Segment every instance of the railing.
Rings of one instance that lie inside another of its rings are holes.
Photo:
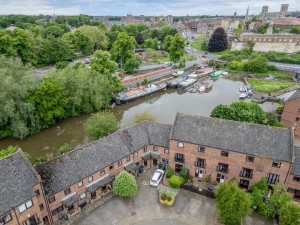
[[[194,164],[196,167],[205,168],[206,166],[205,162],[197,161],[196,160]]]
[[[240,174],[240,178],[241,177],[252,179],[253,175],[253,173],[251,172],[246,172],[243,170],[241,170]]]
[[[216,170],[218,171],[216,172],[228,173],[229,171],[228,167],[221,166],[223,167],[217,166]]]
[[[185,159],[180,157],[181,158],[177,157],[174,157],[174,161],[177,162],[181,163],[185,163]]]

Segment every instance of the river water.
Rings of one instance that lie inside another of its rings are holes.
[[[220,104],[230,104],[235,101],[239,100],[238,88],[244,84],[240,81],[235,81],[223,78],[220,78],[213,83],[213,87],[205,93],[189,93],[181,90],[169,89],[165,92],[156,94],[140,100],[131,103],[127,105],[116,106],[112,106],[111,110],[120,122],[120,127],[123,128],[133,125],[134,116],[140,112],[147,111],[156,117],[156,122],[171,124],[173,123],[177,112],[181,112],[196,115],[209,116],[213,108]],[[23,151],[27,152],[31,155],[33,159],[38,156],[45,156],[50,158],[56,153],[58,148],[66,143],[70,144],[74,148],[87,144],[89,141],[83,129],[83,124],[90,115],[83,115],[72,118],[62,121],[51,127],[31,136],[24,140],[20,140],[13,138],[8,138],[0,140],[0,150],[10,145],[21,147]],[[277,108],[277,103],[266,102],[260,105],[266,111],[273,111]],[[293,93],[287,93],[281,97],[287,98]]]

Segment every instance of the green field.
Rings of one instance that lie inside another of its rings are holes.
[[[262,73],[255,73],[252,75],[257,76],[268,77],[270,75],[275,75],[275,77],[284,78],[293,78],[291,77],[293,76],[288,73],[279,71],[273,72],[275,71],[268,71],[270,72]]]
[[[191,44],[192,47],[198,50],[202,50],[201,46],[204,38],[203,36],[199,36],[194,39],[194,40]]]
[[[254,90],[255,91],[265,93],[274,92],[290,87],[294,86],[296,84],[293,82],[284,81],[270,80],[261,80],[249,79],[248,81]]]

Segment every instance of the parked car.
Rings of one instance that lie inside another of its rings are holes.
[[[202,58],[206,58],[206,55],[202,55]]]
[[[90,62],[90,58],[85,58],[84,60],[84,64],[89,64]]]
[[[154,174],[150,180],[150,185],[154,186],[158,186],[164,175],[164,170],[160,169],[157,169]]]

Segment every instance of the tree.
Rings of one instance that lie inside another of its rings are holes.
[[[111,60],[111,57],[109,53],[110,52],[99,50],[94,53],[93,58],[90,63],[92,71],[94,71],[101,74],[102,75],[104,75],[110,78],[115,71],[117,67],[115,62]]]
[[[238,38],[243,31],[242,28],[238,27],[239,28],[234,29],[234,33],[235,37],[237,37]]]
[[[171,45],[172,37],[171,35],[167,35],[164,39],[163,44],[163,48],[165,51],[169,51]]]
[[[90,41],[89,46],[90,46],[89,48],[91,51],[92,52],[96,50],[106,50],[108,47],[108,38],[105,33],[105,31],[94,26],[82,26],[78,28],[78,32],[79,31],[83,34],[88,37]]]
[[[59,71],[59,69],[63,69],[67,67],[69,64],[69,62],[65,61],[61,61],[63,62],[57,62],[55,66],[57,70],[58,69]]]
[[[178,64],[178,68],[184,68],[185,66],[185,62],[187,61],[183,58],[181,59],[180,59]]]
[[[156,50],[158,50],[158,39],[156,38],[150,38],[145,40],[145,44],[144,44],[146,48],[150,48]]]
[[[160,56],[159,52],[153,49],[149,48],[148,49],[147,47],[146,52],[147,59],[149,59],[155,62],[157,62],[159,60]]]
[[[250,195],[245,192],[245,190],[240,189],[237,184],[237,180],[233,180],[228,183],[223,183],[218,186],[216,193],[216,205],[219,216],[220,223],[231,224],[238,224],[244,219],[248,216],[251,215],[252,211],[251,207],[252,201]]]
[[[247,41],[246,45],[247,43],[247,47],[251,54],[253,51],[253,49],[255,45],[255,42],[254,42],[250,40],[248,41]]]
[[[94,51],[94,50],[91,46],[90,42],[91,42],[90,38],[77,29],[75,32],[69,32],[63,35],[63,40],[64,40],[69,44],[71,49],[75,52],[82,52],[83,55],[87,55]]]
[[[38,77],[32,73],[32,68],[28,66],[29,65],[24,66],[20,59],[8,58],[0,54],[0,66],[1,70],[0,75],[0,91],[1,89],[0,102],[1,107],[0,114],[0,138],[11,136],[22,139],[26,137],[30,133],[29,128],[31,126],[35,126],[35,121],[32,116],[34,108],[31,104],[25,101],[29,93],[35,89],[38,83]]]
[[[94,114],[90,117],[89,117],[84,125],[85,130],[89,136],[92,140],[96,140],[100,138],[102,138],[114,132],[119,129],[119,124],[117,119],[112,113],[108,112],[99,112],[95,114]]]
[[[124,32],[120,32],[118,35],[117,39],[114,43],[111,50],[112,58],[114,60],[119,63],[124,64],[130,59],[134,56],[134,54],[133,50],[136,42],[135,41],[134,37],[130,36],[126,33]]]
[[[155,117],[153,115],[146,111],[143,112],[135,115],[134,119],[134,123],[136,124],[140,123],[144,121],[149,121],[153,122],[155,121]]]
[[[176,34],[173,38],[172,36],[171,44],[169,49],[170,59],[171,61],[178,62],[180,59],[184,54],[185,38],[182,37],[178,34]]]
[[[299,225],[300,217],[300,209],[299,205],[293,202],[289,202],[284,206],[286,207],[282,207],[279,211],[279,219],[280,225]]]
[[[224,29],[221,27],[219,28],[217,28],[212,35],[209,41],[208,48],[209,51],[214,52],[219,52],[224,50],[227,49],[227,36]]]
[[[123,66],[123,68],[127,74],[130,74],[134,72],[134,69],[138,69],[139,67],[139,61],[138,61],[136,56],[135,56],[131,58],[127,60],[127,61]]]
[[[245,63],[245,67],[244,65],[246,71],[256,72],[260,73],[267,72],[268,70],[268,59],[261,55],[254,55],[250,60]]]
[[[201,44],[201,49],[204,50],[208,50],[208,39],[204,38]]]
[[[60,26],[56,25],[50,25],[52,26],[48,26],[45,31],[45,37],[51,36],[55,38],[57,38],[63,36],[64,32],[65,34],[64,28],[63,30]]]
[[[16,56],[16,51],[14,47],[14,41],[12,37],[8,33],[6,30],[0,30],[0,54],[2,54],[9,57],[12,56]]]
[[[125,171],[121,171],[116,177],[114,182],[113,183],[113,193],[121,197],[129,197],[134,195],[137,190],[137,184],[134,176]]]
[[[144,40],[145,42],[144,37],[142,33],[138,33],[135,35],[135,39],[137,43],[137,44],[141,45],[144,44]]]
[[[36,127],[31,128],[34,132],[39,130],[50,126],[55,124],[57,120],[63,119],[67,117],[67,113],[66,110],[69,100],[66,95],[63,85],[53,78],[48,77],[43,79],[36,89],[28,96],[28,102],[34,106],[34,117],[36,121]]]
[[[165,37],[169,35],[172,36],[173,36],[179,32],[174,28],[168,25],[163,25],[165,26],[161,27],[160,32],[160,40],[163,41],[164,41]]]

